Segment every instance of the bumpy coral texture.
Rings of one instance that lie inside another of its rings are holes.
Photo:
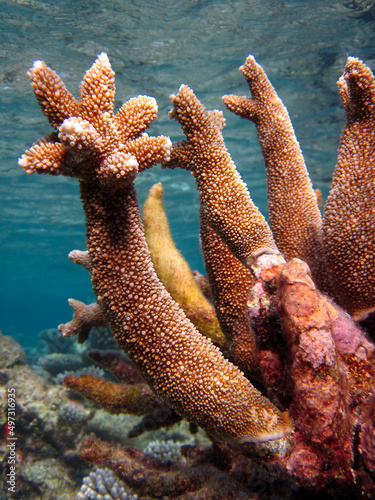
[[[375,308],[375,244],[375,81],[371,70],[356,58],[349,57],[343,76],[338,81],[339,92],[343,101],[347,122],[341,137],[337,163],[332,182],[332,187],[325,206],[323,222],[324,247],[326,254],[326,265],[331,275],[337,302],[359,319]]]
[[[375,157],[374,153],[375,139],[374,123],[375,115],[375,84],[373,72],[359,59],[349,57],[343,75],[338,82],[339,92],[343,101],[347,122],[341,137],[337,165],[333,177],[331,190],[327,200],[322,221],[315,196],[297,140],[287,112],[261,67],[256,62],[253,56],[249,56],[241,70],[248,82],[252,97],[223,96],[224,102],[228,108],[243,117],[252,120],[256,125],[266,167],[271,228],[277,245],[287,260],[297,256],[307,262],[319,287],[333,295],[337,302],[357,318],[364,317],[375,309],[375,275],[373,271],[375,262],[375,226],[374,222],[375,208]]]
[[[19,161],[19,165],[28,173],[34,172],[55,175],[63,175],[91,179],[94,171],[97,178],[107,182],[118,181],[123,178],[126,182],[135,177],[138,171],[150,167],[164,158],[170,144],[169,137],[150,137],[144,132],[157,116],[157,105],[155,99],[145,96],[139,96],[127,102],[114,115],[115,84],[113,72],[106,54],[102,52],[90,70],[86,74],[80,88],[80,101],[76,100],[67,89],[59,76],[42,61],[36,61],[28,74],[33,86],[35,94],[44,114],[58,132],[58,136],[54,133],[35,143],[32,148],[25,153]]]
[[[161,463],[134,449],[121,450],[91,437],[82,444],[81,454],[86,460],[113,469],[119,477],[136,491],[160,498],[250,498],[254,493],[249,475],[254,473],[253,457],[265,470],[303,485],[350,496],[374,497],[374,412],[375,348],[355,321],[334,300],[359,319],[374,308],[373,236],[373,125],[374,77],[363,62],[350,57],[339,85],[348,121],[341,140],[338,162],[322,225],[316,198],[288,114],[261,67],[250,56],[242,69],[250,86],[252,98],[225,97],[228,107],[256,122],[266,163],[273,233],[254,204],[225,147],[221,131],[225,123],[221,111],[208,111],[186,85],[172,96],[173,109],[169,115],[181,124],[187,140],[173,145],[165,138],[149,138],[143,134],[151,119],[149,98],[137,98],[124,105],[117,115],[113,115],[114,78],[106,56],[102,55],[85,76],[79,102],[74,100],[53,72],[42,63],[36,63],[30,74],[41,107],[58,132],[32,147],[19,162],[26,171],[78,176],[86,218],[88,254],[74,254],[74,260],[89,269],[98,302],[92,309],[99,313],[96,319],[109,324],[116,339],[145,377],[140,380],[115,356],[95,354],[96,359],[115,373],[126,372],[135,380],[128,387],[96,381],[95,377],[70,380],[78,389],[113,411],[125,411],[145,388],[145,380],[171,410],[162,425],[179,421],[181,416],[201,426],[215,442],[210,449],[181,450],[191,464],[177,463],[166,472]],[[235,364],[230,363],[213,343],[198,332],[160,282],[153,267],[140,218],[133,180],[138,171],[160,161],[168,168],[185,167],[195,176],[201,201],[201,231],[202,247],[216,313]],[[90,332],[90,314],[80,322],[79,331]],[[146,402],[151,401],[149,409],[160,404],[145,391]],[[273,403],[249,383],[252,377]],[[256,443],[233,447],[232,440]],[[295,203],[288,202],[291,189],[295,189]],[[277,496],[279,491],[270,489],[269,498]],[[332,299],[322,294],[319,288],[331,293]]]
[[[250,119],[256,124],[259,140],[265,161],[268,191],[268,201],[270,221],[272,232],[279,249],[287,260],[294,257],[300,258],[307,262],[313,273],[322,281],[319,265],[321,260],[322,244],[321,218],[315,193],[306,168],[300,147],[295,136],[288,112],[259,64],[257,64],[253,56],[249,56],[244,65],[239,68],[245,77],[251,92],[252,98],[229,95],[223,97],[225,105],[232,111],[244,118]]]
[[[200,239],[204,258],[205,268],[209,279],[213,302],[221,325],[227,339],[230,351],[236,363],[250,379],[262,379],[255,336],[248,320],[246,309],[246,303],[249,292],[254,282],[254,278],[250,270],[244,267],[215,232],[208,223],[205,216],[201,212],[200,225]]]
[[[333,476],[338,484],[350,482],[352,462],[352,439],[357,416],[367,407],[372,390],[374,348],[341,309],[334,307],[319,293],[310,277],[306,264],[294,258],[302,257],[311,264],[315,282],[355,315],[369,312],[368,297],[374,298],[372,255],[374,244],[374,224],[363,225],[353,217],[354,228],[347,243],[340,239],[346,252],[339,261],[340,247],[328,238],[328,233],[321,220],[316,194],[313,189],[288,114],[261,68],[250,55],[242,69],[252,92],[252,99],[226,95],[224,100],[230,109],[256,122],[266,164],[272,229],[277,243],[292,267],[284,263],[269,251],[255,252],[256,259],[244,258],[242,252],[246,245],[233,246],[232,227],[243,227],[246,235],[246,214],[236,210],[236,202],[245,205],[238,179],[225,179],[239,195],[235,202],[227,189],[227,196],[220,196],[230,159],[220,140],[222,124],[218,126],[218,112],[208,112],[187,87],[182,85],[178,94],[172,96],[173,110],[170,115],[181,123],[188,140],[173,146],[170,162],[163,164],[171,168],[179,166],[193,171],[201,198],[201,220],[227,244],[240,261],[251,269],[257,279],[250,289],[247,314],[257,339],[260,361],[266,384],[282,404],[288,406],[297,426],[293,437],[294,449],[282,466],[299,481],[312,480],[322,486]],[[371,108],[366,115],[367,134],[357,134],[355,146],[361,153],[343,166],[348,176],[357,176],[359,186],[369,181],[369,189],[363,188],[364,197],[347,182],[339,187],[335,173],[331,195],[342,201],[343,211],[333,212],[332,226],[339,231],[341,225],[347,226],[354,215],[346,203],[346,198],[365,208],[363,218],[370,218],[374,205],[372,185],[373,163],[367,152],[372,150],[372,74],[362,62],[349,58],[344,75],[345,82],[355,77],[357,91],[363,98],[362,105]],[[214,300],[218,281],[224,273],[216,263],[215,249],[220,245],[205,245],[202,236],[202,247]],[[355,283],[363,279],[363,294],[351,295],[346,282]],[[344,130],[339,157],[343,148],[353,149],[354,133],[350,138]],[[248,248],[259,243],[260,235],[249,232],[247,239]],[[339,262],[347,268],[342,281],[335,269]],[[369,158],[367,177],[362,173],[362,155]],[[367,393],[360,381],[357,372],[366,373]],[[363,252],[359,261],[351,256],[351,247]],[[240,310],[241,296],[239,286],[235,289],[239,295],[232,297]],[[352,92],[348,98],[354,107],[359,98]],[[219,317],[224,318],[222,304],[216,302]],[[239,215],[228,227],[226,223],[232,214]],[[356,112],[355,118],[361,124],[364,119]],[[238,276],[246,277],[245,273],[237,267]],[[220,293],[225,293],[225,285],[220,284]],[[329,244],[333,249],[331,262]],[[280,455],[275,461],[284,462]],[[226,327],[231,325],[228,317]],[[221,161],[217,160],[217,150]]]
[[[239,261],[249,266],[253,263],[257,256],[263,253],[278,253],[272,234],[263,216],[252,202],[250,195],[225,146],[221,131],[225,124],[221,111],[209,111],[202,105],[193,92],[187,85],[181,85],[178,94],[171,96],[173,108],[169,115],[178,121],[187,137],[187,141],[175,144],[171,153],[171,160],[165,165],[169,168],[181,167],[191,171],[195,177],[204,213],[211,227],[219,234]]]
[[[117,114],[113,116],[114,78],[107,56],[102,53],[87,73],[81,86],[81,98],[78,105],[55,75],[44,63],[37,62],[29,74],[42,109],[59,132],[61,142],[51,143],[67,156],[62,162],[53,161],[52,167],[44,169],[51,161],[51,151],[44,146],[33,146],[18,162],[29,173],[35,172],[61,173],[78,176],[86,219],[88,252],[91,264],[93,288],[104,315],[121,347],[129,354],[155,392],[179,414],[222,439],[261,441],[279,438],[292,429],[287,412],[283,413],[267,399],[247,380],[239,369],[224,358],[220,350],[198,332],[166,290],[155,273],[146,243],[134,187],[132,180],[138,169],[149,167],[160,160],[169,161],[170,141],[165,138],[149,138],[144,131],[156,115],[156,103],[150,98],[141,97],[125,103]],[[259,213],[263,230],[272,238],[263,218]],[[239,178],[232,166],[231,177]]]

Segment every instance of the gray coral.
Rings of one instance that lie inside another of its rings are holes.
[[[58,410],[58,425],[68,427],[77,432],[86,425],[88,420],[93,416],[84,407],[79,404],[70,402],[62,406]]]
[[[75,339],[60,336],[58,329],[48,329],[40,332],[38,336],[40,341],[44,342],[50,353],[70,354],[74,352],[76,348],[76,344]]]
[[[175,442],[171,440],[162,441],[160,440],[153,440],[155,441],[150,441],[144,449],[144,453],[148,454],[155,458],[159,459],[173,462],[178,461],[182,459],[181,450],[181,443]]]
[[[75,370],[82,367],[82,357],[78,355],[67,354],[59,353],[54,353],[43,356],[39,360],[39,365],[52,376],[55,376],[65,370]]]
[[[116,477],[112,471],[104,468],[96,468],[91,474],[83,479],[83,483],[79,492],[77,495],[77,500],[85,499],[106,500],[138,500],[138,495],[134,495],[128,490],[125,484]]]

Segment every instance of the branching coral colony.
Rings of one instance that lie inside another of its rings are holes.
[[[79,334],[79,341],[84,341],[93,325],[109,324],[117,341],[143,375],[137,374],[123,358],[94,352],[92,357],[115,373],[122,384],[101,381],[94,376],[70,377],[65,382],[113,412],[127,411],[148,416],[149,411],[163,409],[160,425],[168,425],[183,418],[205,430],[213,441],[212,450],[190,449],[188,462],[168,468],[131,449],[122,450],[92,437],[83,443],[81,453],[87,460],[109,467],[135,491],[159,498],[249,498],[253,493],[250,477],[256,463],[272,474],[306,487],[327,488],[331,491],[357,491],[364,496],[374,494],[375,451],[374,344],[365,336],[363,324],[375,309],[375,167],[375,81],[372,73],[360,60],[350,57],[338,84],[348,121],[341,138],[338,160],[323,219],[287,112],[262,69],[250,55],[241,69],[249,85],[252,97],[224,96],[226,107],[256,124],[266,166],[271,228],[256,208],[223,142],[224,119],[220,111],[207,111],[188,86],[182,85],[172,101],[170,116],[180,122],[187,140],[173,145],[167,137],[150,137],[144,132],[157,115],[156,100],[142,95],[130,100],[114,115],[114,74],[106,55],[102,53],[84,77],[77,102],[57,75],[40,60],[28,73],[40,107],[56,131],[34,144],[18,162],[26,172],[78,177],[86,219],[87,252],[72,252],[71,259],[89,269],[97,302],[93,306],[71,301],[75,311],[72,322],[60,327],[63,335]],[[201,241],[214,310],[197,288],[180,255],[173,265],[170,255],[175,255],[161,203],[162,186],[153,187],[143,213],[149,250],[139,212],[133,180],[139,172],[159,162],[166,168],[182,167],[193,172],[201,199]],[[167,271],[172,265],[181,270],[181,278]]]

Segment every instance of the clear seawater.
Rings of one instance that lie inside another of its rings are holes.
[[[57,71],[73,94],[77,95],[80,81],[99,53],[106,51],[116,74],[116,103],[118,107],[128,98],[141,94],[154,95],[159,105],[159,119],[151,128],[151,133],[170,135],[174,141],[183,138],[179,125],[168,118],[169,97],[183,83],[190,85],[206,107],[223,109],[221,96],[228,93],[247,94],[248,88],[238,69],[250,52],[261,63],[288,108],[315,187],[321,188],[324,199],[328,192],[344,116],[335,83],[342,73],[347,55],[359,56],[375,70],[375,9],[373,1],[319,0],[234,0],[230,1],[208,0],[0,0],[0,278],[0,329],[29,348],[36,344],[38,332],[70,320],[69,296],[86,302],[93,299],[88,275],[83,269],[71,263],[66,256],[72,248],[85,249],[84,222],[76,181],[60,177],[26,176],[17,165],[17,159],[35,140],[51,130],[36,103],[26,73],[34,60],[41,59]],[[150,186],[159,180],[164,183],[165,203],[175,241],[193,268],[203,271],[198,239],[198,197],[192,177],[185,171],[163,171],[158,167],[140,175],[136,185],[142,202]],[[227,146],[250,189],[253,199],[266,215],[267,207],[264,169],[254,125],[225,111],[227,125],[224,131]]]

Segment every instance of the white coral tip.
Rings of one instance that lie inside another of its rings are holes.
[[[103,53],[100,53],[98,57],[98,61],[103,64],[109,64],[109,59],[106,53],[105,52],[101,52]]]
[[[170,161],[170,155],[172,147],[172,142],[170,138],[168,137],[166,137],[165,140],[165,150],[164,161]]]
[[[27,165],[26,155],[25,154],[21,156],[18,160],[18,164],[21,168],[25,168]]]
[[[136,158],[132,155],[131,154],[130,158],[125,161],[124,164],[131,169],[137,169],[138,167],[138,162]]]
[[[32,69],[35,73],[36,72],[43,68],[45,64],[44,62],[40,60],[35,60]]]
[[[60,127],[60,131],[67,135],[70,135],[75,134],[80,135],[82,134],[84,129],[83,126],[86,122],[78,120],[78,118],[74,117],[70,117],[66,119],[65,119],[61,125]]]
[[[153,97],[148,97],[149,101],[150,110],[155,113],[159,112],[158,111],[158,107],[156,99]]]

